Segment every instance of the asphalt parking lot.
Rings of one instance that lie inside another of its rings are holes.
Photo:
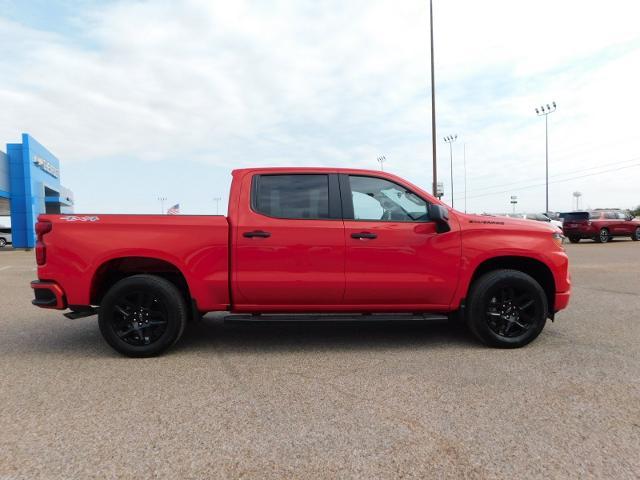
[[[137,478],[389,478],[640,478],[640,242],[617,240],[603,246],[589,242],[566,246],[572,262],[573,295],[569,309],[559,314],[534,343],[520,350],[492,350],[479,345],[464,331],[442,323],[399,325],[321,326],[253,326],[223,325],[215,315],[190,326],[179,344],[160,359],[126,359],[113,352],[100,337],[95,317],[71,321],[58,313],[32,308],[29,282],[35,275],[33,252],[0,251],[0,479]]]

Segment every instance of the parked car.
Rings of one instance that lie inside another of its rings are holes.
[[[523,218],[536,221],[547,222],[561,230],[562,228],[562,222],[558,220],[552,219],[548,214],[542,213],[526,213],[528,214],[523,214]]]
[[[0,248],[7,246],[8,244],[12,244],[12,236],[11,229],[9,228],[0,227]]]
[[[537,337],[548,319],[568,305],[570,290],[567,255],[561,245],[561,235],[540,222],[465,214],[454,210],[418,187],[385,171],[315,168],[267,168],[234,170],[227,216],[105,215],[41,215],[38,220],[36,254],[39,280],[32,282],[37,307],[72,310],[66,316],[76,318],[97,313],[100,330],[106,341],[117,351],[133,357],[151,356],[163,351],[178,341],[188,320],[213,311],[229,311],[228,320],[256,322],[277,319],[330,318],[300,314],[349,314],[351,319],[462,318],[476,337],[488,345],[506,348],[521,347]]]
[[[630,237],[635,241],[640,240],[640,221],[636,220],[630,215],[622,211],[608,210],[595,210],[597,211],[569,212],[564,214],[563,227],[563,231],[565,235],[572,243],[576,243],[585,238],[594,240],[599,243],[605,243],[614,237]]]

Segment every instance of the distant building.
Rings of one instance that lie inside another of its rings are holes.
[[[73,212],[73,193],[60,184],[60,162],[55,156],[28,134],[22,133],[22,143],[8,143],[6,154],[0,151],[0,217],[10,215],[14,248],[31,248],[35,246],[35,223],[39,214],[46,213],[55,214]]]

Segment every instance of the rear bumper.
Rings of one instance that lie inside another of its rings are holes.
[[[49,281],[31,281],[31,287],[34,291],[35,300],[32,300],[32,304],[41,308],[65,310],[67,306],[66,298],[63,290],[57,283]]]

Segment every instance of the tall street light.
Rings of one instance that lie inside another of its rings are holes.
[[[161,204],[161,214],[163,214],[165,213],[164,208],[164,203],[167,199],[166,197],[160,196],[159,195],[158,200]]]
[[[548,115],[556,111],[556,102],[554,101],[551,105],[547,104],[535,109],[536,114],[539,116],[544,116],[545,120],[545,154],[546,176],[546,208],[545,213],[549,213],[549,201],[548,160]]]
[[[453,170],[453,164],[452,147],[452,143],[456,141],[459,135],[455,134],[444,137],[444,141],[449,144],[450,148],[450,166],[451,174],[450,172],[451,186],[451,203],[452,209],[454,206],[454,193]]]
[[[386,160],[386,158],[384,155],[382,156],[377,157],[377,160],[380,165],[381,172],[382,171],[384,171],[384,167],[383,165]]]
[[[433,19],[433,2],[430,0],[430,56],[431,78],[431,116],[432,138],[432,169],[433,181],[432,192],[435,197],[438,193],[437,166],[436,158],[436,125],[435,121],[436,117],[435,108],[435,91],[434,68],[434,54]]]
[[[466,142],[463,142],[463,157],[464,179],[464,210],[466,214],[467,212],[467,182],[466,161]]]

